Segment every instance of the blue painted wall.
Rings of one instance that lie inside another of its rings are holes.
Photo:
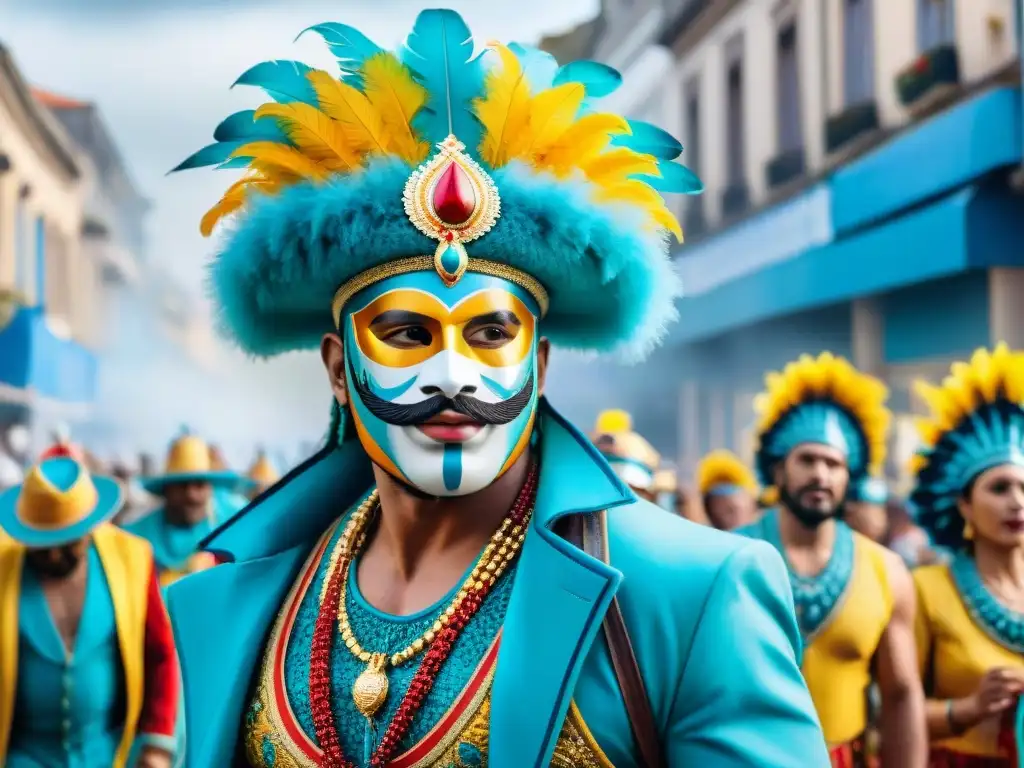
[[[900,364],[935,358],[968,356],[975,348],[990,343],[988,273],[983,270],[974,270],[958,275],[915,285],[883,295],[879,301],[883,314],[883,353],[886,364]]]

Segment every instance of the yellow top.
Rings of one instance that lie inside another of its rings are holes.
[[[923,681],[930,698],[943,699],[961,698],[972,694],[986,671],[994,667],[1024,667],[1024,658],[990,638],[970,617],[947,565],[934,565],[917,568],[913,573],[917,594],[917,617],[915,627],[918,655]],[[951,751],[964,754],[996,757],[1001,756],[998,748],[999,720],[998,716],[969,730],[959,737],[945,740],[937,744]]]
[[[92,538],[103,566],[113,603],[124,672],[126,717],[115,764],[116,768],[126,767],[143,705],[145,669],[144,649],[145,627],[149,593],[150,575],[153,567],[152,552],[147,542],[110,524],[103,524],[92,532]],[[18,546],[4,546],[0,552],[0,765],[4,764],[14,707],[14,699],[17,685],[20,589],[25,547]]]
[[[871,661],[892,614],[893,599],[886,568],[885,551],[881,546],[854,532],[854,558],[853,571],[845,591],[827,624],[817,634],[805,650],[802,669],[829,745],[834,746],[852,741],[865,731],[867,724],[867,693],[871,680]]]

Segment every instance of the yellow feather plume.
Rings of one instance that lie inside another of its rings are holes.
[[[267,103],[256,109],[254,119],[268,116],[276,118],[280,127],[300,152],[329,171],[354,170],[362,165],[360,155],[348,144],[340,124],[313,106],[302,103]]]
[[[762,436],[793,408],[804,402],[827,398],[842,407],[858,424],[868,444],[869,468],[872,474],[880,474],[885,459],[891,415],[884,404],[889,392],[882,381],[860,372],[843,358],[824,352],[816,358],[806,355],[787,365],[781,373],[769,373],[765,380],[766,392],[755,400],[755,409],[758,414],[757,433]]]
[[[954,363],[948,376],[937,386],[919,380],[914,382],[914,391],[926,405],[930,413],[916,422],[918,432],[924,447],[932,448],[950,431],[954,429],[980,407],[1003,398],[1024,407],[1024,352],[1014,352],[1004,343],[1000,343],[991,352],[983,348],[976,350],[968,363]]]
[[[321,181],[327,178],[328,170],[325,166],[309,158],[298,149],[270,141],[257,141],[241,146],[232,153],[232,157],[248,157],[253,159],[251,164],[257,163],[278,173],[291,174],[300,178],[304,178]]]
[[[626,183],[630,180],[630,176],[638,174],[658,175],[657,162],[653,156],[640,154],[628,148],[616,148],[602,154],[579,167],[588,179],[598,186],[605,187]],[[652,189],[648,185],[642,185],[648,189]],[[650,190],[657,195],[656,190]]]
[[[517,157],[529,130],[531,104],[529,86],[520,62],[513,52],[504,45],[493,43],[489,46],[498,53],[501,66],[490,70],[485,79],[485,96],[474,101],[475,112],[484,129],[480,149],[481,158],[493,168],[500,168],[507,164],[512,157]]]
[[[625,118],[616,115],[597,113],[583,116],[564,131],[557,139],[535,151],[533,165],[538,168],[548,170],[557,177],[564,177],[576,172],[580,165],[591,161],[607,148],[613,136],[630,133],[629,125]]]
[[[706,455],[698,465],[696,473],[696,482],[701,495],[707,495],[715,486],[728,485],[735,485],[753,494],[757,493],[758,485],[752,471],[734,454],[727,450],[716,450]]]
[[[279,190],[281,186],[281,180],[267,178],[257,173],[246,177],[236,182],[225,192],[220,201],[205,214],[201,220],[200,225],[201,234],[205,237],[209,237],[220,220],[243,207],[248,202],[250,192],[259,192],[265,194],[271,194]]]
[[[664,200],[658,192],[643,182],[633,179],[627,179],[617,184],[605,187],[599,187],[594,198],[599,202],[613,202],[633,205],[646,213],[650,220],[675,236],[679,242],[683,242],[683,232],[677,219],[667,207]]]
[[[520,156],[529,157],[536,152],[543,152],[546,147],[559,140],[568,129],[574,124],[585,97],[585,87],[579,83],[568,83],[541,92],[531,99],[528,135],[523,142]]]
[[[394,153],[411,164],[416,165],[425,160],[430,148],[428,143],[421,140],[412,126],[412,120],[428,100],[428,91],[414,79],[409,69],[391,52],[381,52],[370,57],[365,61],[362,71],[365,93],[370,105],[379,113]]]
[[[327,72],[312,70],[307,76],[315,91],[321,108],[328,116],[337,122],[345,138],[345,142],[357,152],[369,154],[386,154],[389,150],[382,117],[372,105],[365,94],[348,84],[338,80]]]

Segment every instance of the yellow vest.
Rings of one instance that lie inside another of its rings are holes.
[[[919,662],[923,681],[931,699],[956,699],[971,695],[988,669],[996,667],[1022,668],[1024,663],[1020,655],[995,642],[971,619],[946,564],[916,568],[913,577],[917,593],[917,609],[915,629]],[[998,748],[999,718],[994,717],[957,736],[934,744],[960,754],[990,757],[1003,757]]]
[[[867,727],[867,693],[871,680],[871,663],[882,636],[889,623],[893,608],[893,598],[888,578],[884,551],[878,544],[854,532],[854,564],[848,585],[833,613],[805,650],[802,670],[818,714],[826,740],[831,747],[850,742],[862,734]]]
[[[146,541],[105,523],[92,532],[92,537],[104,569],[113,603],[126,683],[126,716],[123,736],[118,749],[114,768],[124,768],[133,744],[143,702],[145,671],[144,655],[145,629],[149,592],[149,577],[152,567],[152,553]],[[2,546],[0,550],[0,765],[5,763],[14,711],[18,665],[20,587],[25,548],[20,546]]]

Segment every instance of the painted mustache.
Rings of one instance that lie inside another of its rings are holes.
[[[447,411],[458,413],[467,417],[478,423],[488,425],[505,425],[515,420],[532,401],[534,386],[532,375],[528,376],[524,386],[512,397],[497,403],[487,403],[467,395],[460,394],[452,398],[442,394],[435,395],[425,400],[410,404],[398,404],[382,399],[372,392],[365,371],[362,377],[352,376],[359,399],[374,417],[390,425],[404,427],[421,425],[435,416]]]

